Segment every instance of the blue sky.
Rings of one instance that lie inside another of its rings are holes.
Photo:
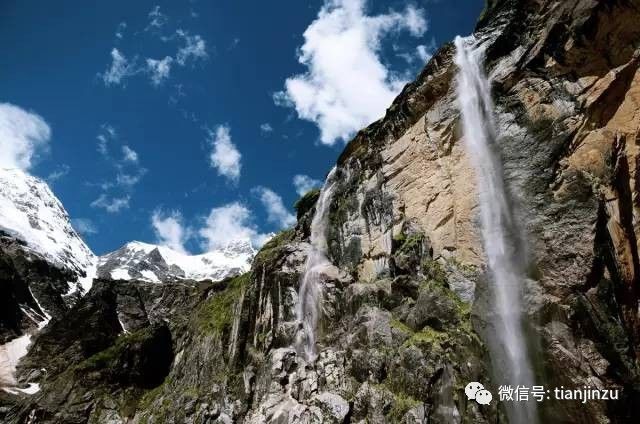
[[[483,0],[399,1],[347,0],[319,1],[110,1],[106,2],[7,0],[0,5],[0,45],[3,52],[0,75],[0,166],[17,166],[47,180],[96,254],[112,251],[131,239],[161,243],[196,254],[216,247],[235,237],[251,237],[258,245],[266,235],[292,223],[292,205],[305,188],[324,178],[352,133],[381,115],[405,82],[414,78],[435,48],[458,34],[470,34],[483,5]]]

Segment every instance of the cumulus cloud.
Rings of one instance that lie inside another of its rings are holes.
[[[153,85],[158,86],[162,84],[165,80],[169,78],[171,69],[171,65],[173,61],[173,57],[167,56],[163,59],[159,60],[148,58],[146,59],[147,67]]]
[[[234,202],[223,206],[212,209],[205,221],[205,225],[197,232],[204,240],[203,248],[210,251],[216,249],[225,247],[230,241],[250,239],[255,247],[260,247],[270,238],[269,234],[260,233],[254,223],[251,211],[246,207],[238,202]]]
[[[106,194],[107,193],[103,193],[91,203],[91,206],[95,208],[100,208],[110,213],[117,213],[124,209],[127,209],[129,206],[130,196],[118,197],[111,197]]]
[[[0,103],[0,167],[11,168],[19,168],[27,171],[33,164],[34,160],[41,152],[46,151],[51,135],[51,129],[45,120],[40,116],[9,103]]]
[[[217,170],[218,174],[227,178],[233,182],[239,181],[241,170],[241,155],[235,145],[232,141],[230,133],[230,128],[226,125],[219,125],[215,130],[209,132],[210,142],[212,146],[212,151],[210,155],[210,164]]]
[[[76,231],[82,235],[86,235],[97,234],[98,230],[93,221],[87,218],[73,218],[71,221],[72,225]]]
[[[177,36],[183,40],[184,46],[179,49],[176,56],[176,62],[182,66],[186,65],[189,60],[196,60],[200,59],[204,61],[208,56],[206,49],[206,41],[199,35],[191,35],[186,31],[179,28],[176,32]]]
[[[312,189],[321,187],[323,185],[322,181],[312,178],[306,175],[299,174],[294,176],[293,180],[293,184],[296,190],[297,194],[301,196],[305,194]]]
[[[385,110],[406,82],[392,72],[384,65],[380,56],[381,42],[386,35],[406,29],[412,36],[420,36],[426,31],[427,25],[423,10],[410,6],[402,12],[390,11],[385,14],[370,16],[366,14],[366,0],[327,0],[315,20],[304,32],[304,43],[300,49],[298,61],[308,69],[306,73],[288,78],[285,83],[285,91],[274,94],[274,101],[280,105],[292,105],[300,118],[315,123],[320,130],[320,139],[323,144],[331,145],[340,140],[348,140],[358,129],[383,116]]]
[[[296,223],[296,217],[284,206],[282,198],[275,192],[265,187],[258,187],[253,190],[258,196],[264,207],[267,213],[267,217],[268,221],[282,228],[289,227]]]
[[[181,253],[186,254],[188,253],[184,246],[190,235],[190,229],[184,226],[182,216],[179,211],[173,211],[165,213],[160,210],[156,210],[152,216],[152,225],[159,244],[166,246]]]
[[[127,78],[137,73],[135,62],[130,62],[118,49],[114,47],[111,52],[111,63],[105,72],[101,74],[98,74],[107,86],[116,85],[120,85]]]

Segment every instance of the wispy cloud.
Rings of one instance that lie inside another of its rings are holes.
[[[97,151],[112,169],[114,174],[111,180],[91,184],[99,187],[103,192],[92,202],[91,206],[103,209],[111,213],[116,213],[128,207],[134,187],[139,183],[148,170],[141,166],[139,154],[128,144],[123,143],[118,132],[112,125],[106,123],[101,125],[97,137]]]
[[[273,127],[268,123],[264,123],[260,125],[260,130],[263,135],[267,135],[273,132]]]
[[[166,80],[170,77],[171,66],[173,62],[173,57],[167,56],[160,60],[153,59],[149,58],[146,59],[147,67],[153,85],[158,86],[162,84]]]
[[[130,196],[118,197],[109,197],[106,193],[102,193],[98,198],[91,203],[91,206],[95,208],[101,208],[110,213],[117,213],[124,209],[127,209],[129,206]]]
[[[99,73],[98,75],[103,81],[106,86],[122,85],[127,78],[134,75],[140,71],[137,68],[135,57],[132,61],[129,61],[119,49],[114,47],[111,51],[111,63],[103,73]]]
[[[220,125],[214,130],[209,132],[209,142],[212,146],[212,150],[210,156],[210,165],[217,170],[218,174],[227,178],[233,182],[239,181],[241,170],[241,155],[231,138],[230,129],[227,125]]]
[[[175,33],[183,40],[184,44],[177,52],[176,59],[177,63],[184,67],[190,60],[205,60],[208,56],[205,40],[199,35],[191,35],[186,30],[178,29]]]
[[[161,12],[159,5],[156,5],[148,14],[149,22],[145,30],[146,31],[155,30],[159,30],[167,24],[168,20],[167,16]]]
[[[403,12],[391,11],[385,14],[371,16],[366,13],[367,0],[334,0],[325,2],[316,19],[304,32],[304,43],[300,49],[299,62],[307,68],[306,73],[288,78],[285,84],[285,90],[274,95],[275,104],[294,107],[300,118],[315,123],[320,131],[320,142],[331,146],[340,140],[346,141],[360,128],[383,116],[385,110],[406,82],[385,66],[380,54],[382,41],[390,34],[403,30],[416,37],[421,35],[428,29],[423,10],[408,5]]]
[[[73,218],[71,221],[73,228],[79,233],[83,235],[88,235],[97,234],[98,230],[96,226],[91,219],[85,218]]]
[[[158,209],[152,215],[151,221],[158,243],[184,254],[188,253],[184,245],[191,236],[191,230],[184,225],[182,214],[178,211],[171,211],[166,213]]]
[[[123,156],[123,160],[127,162],[137,163],[138,161],[138,154],[133,149],[126,145],[123,145],[122,148]]]
[[[70,170],[69,166],[65,164],[61,164],[45,178],[47,182],[52,183],[53,183],[59,180],[65,176],[69,174]]]
[[[268,222],[275,224],[280,228],[290,227],[296,223],[296,218],[284,205],[282,198],[272,190],[265,187],[258,187],[253,190],[257,195],[265,208],[267,215]]]
[[[118,39],[123,39],[124,37],[124,31],[125,31],[127,27],[127,23],[123,21],[118,24],[115,34],[115,37]]]
[[[47,151],[51,135],[51,129],[45,120],[39,115],[9,103],[0,103],[0,167],[28,170],[33,164],[38,155]]]
[[[296,190],[297,194],[301,196],[305,194],[312,189],[321,187],[323,183],[320,180],[314,179],[306,175],[299,174],[294,176],[293,180],[293,184]]]
[[[111,60],[104,72],[98,73],[98,77],[103,81],[106,86],[123,86],[128,78],[139,74],[147,77],[153,86],[159,86],[170,79],[172,69],[175,65],[184,67],[197,61],[205,61],[208,57],[207,42],[200,34],[193,34],[188,30],[169,26],[169,17],[161,11],[160,6],[156,5],[148,14],[148,22],[143,31],[133,32],[134,36],[141,37],[162,42],[162,46],[166,53],[159,58],[155,58],[140,51],[135,55],[129,58],[115,46],[111,51]],[[127,27],[127,22],[121,22],[116,29],[116,42],[124,38],[124,32]]]

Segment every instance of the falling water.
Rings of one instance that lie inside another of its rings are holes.
[[[319,196],[314,216],[311,223],[310,248],[305,265],[305,270],[301,280],[298,296],[297,317],[299,328],[296,338],[296,347],[299,353],[304,357],[307,362],[313,362],[317,356],[316,345],[316,334],[322,290],[321,283],[321,277],[324,270],[331,265],[327,257],[328,248],[326,234],[328,219],[328,214],[335,183],[334,178],[336,168],[334,167],[329,174]]]
[[[520,257],[522,250],[518,246],[518,233],[513,212],[508,200],[501,163],[492,145],[497,139],[498,131],[494,116],[489,82],[484,71],[484,49],[473,37],[465,38],[457,37],[455,41],[456,49],[455,61],[459,69],[457,85],[457,95],[462,117],[466,147],[476,170],[478,187],[483,241],[493,284],[490,291],[493,305],[495,334],[489,345],[499,385],[526,386],[530,389],[534,381],[533,374],[524,336],[522,316],[523,306],[524,261]],[[535,402],[506,402],[509,421],[513,424],[537,422]]]

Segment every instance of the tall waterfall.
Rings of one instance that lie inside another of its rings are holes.
[[[455,62],[459,69],[457,84],[457,95],[462,117],[466,148],[475,168],[478,188],[483,241],[492,283],[489,291],[491,296],[493,319],[491,323],[495,332],[489,339],[489,348],[498,385],[525,386],[530,389],[534,383],[533,371],[527,349],[523,327],[523,293],[525,279],[524,262],[520,255],[524,252],[519,245],[519,233],[513,212],[508,199],[501,162],[492,145],[497,141],[498,129],[494,116],[489,82],[484,70],[484,49],[473,37],[465,38],[457,37],[455,41],[456,51]],[[535,401],[523,402],[505,402],[510,423],[536,423],[537,417]]]
[[[321,191],[317,202],[314,216],[312,220],[310,240],[311,247],[305,265],[305,270],[301,280],[298,296],[297,317],[299,328],[296,338],[296,347],[299,353],[309,362],[313,362],[317,357],[316,334],[322,293],[321,278],[323,271],[331,265],[327,257],[328,248],[326,235],[327,229],[329,210],[335,184],[334,177],[336,170],[335,166],[329,174]]]

